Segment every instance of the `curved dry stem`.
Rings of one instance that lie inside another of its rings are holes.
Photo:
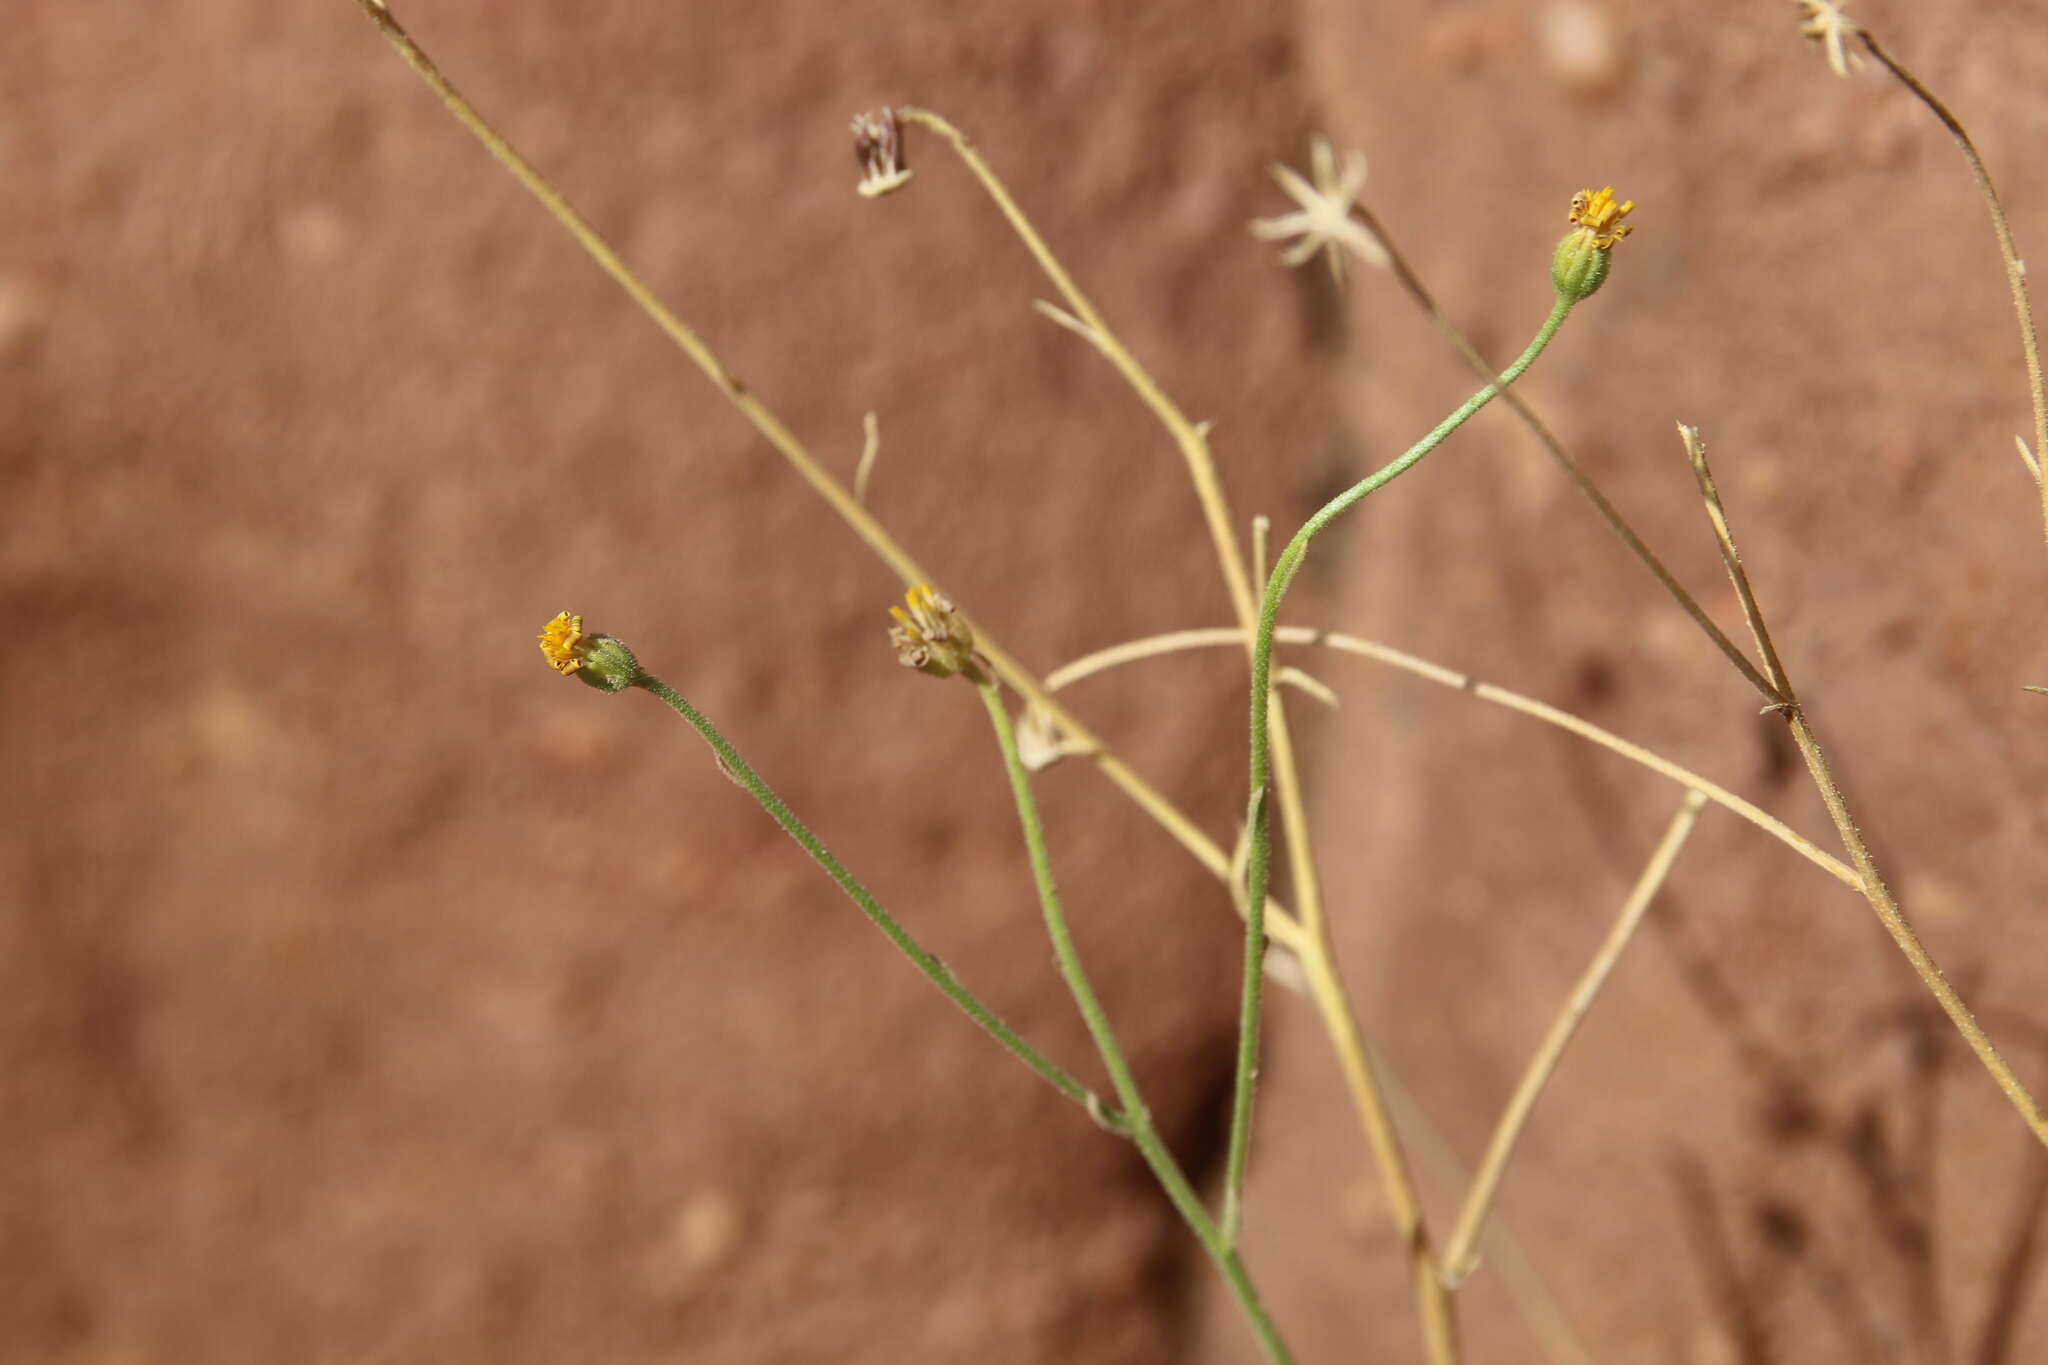
[[[1235,614],[1248,624],[1255,618],[1255,602],[1206,440],[1205,428],[1189,419],[1123,345],[965,134],[942,116],[930,110],[907,106],[896,109],[899,120],[924,127],[945,140],[979,181],[1009,225],[1066,302],[1068,312],[1040,304],[1041,311],[1090,342],[1102,354],[1169,433],[1182,454],[1208,526]]]
[[[1093,652],[1045,675],[1043,682],[1048,691],[1057,692],[1087,678],[1123,665],[1207,645],[1240,643],[1246,637],[1243,631],[1227,628],[1178,631],[1142,638]],[[1279,669],[1275,671],[1275,682],[1290,683],[1329,706],[1337,706],[1334,691],[1312,675],[1297,669]]]
[[[879,456],[880,442],[877,415],[871,411],[863,415],[863,450],[857,465],[853,487],[853,495],[856,502],[865,505],[874,468]]]
[[[1318,646],[1367,658],[1564,730],[1693,790],[1788,846],[1842,883],[1860,890],[1862,881],[1853,868],[1822,849],[1761,808],[1695,772],[1562,709],[1396,649],[1355,636],[1300,627],[1280,627],[1275,638],[1285,644]],[[1232,627],[1182,630],[1128,643],[1075,660],[1052,675],[1070,683],[1115,665],[1187,649],[1238,644],[1242,636]]]
[[[1943,124],[1963,153],[1991,217],[2021,333],[2035,426],[2035,450],[2048,460],[2048,387],[2045,383],[2037,332],[2026,287],[2026,272],[2001,201],[1978,152],[1963,125],[1945,105],[1866,30],[1859,30],[1859,37],[1872,56]],[[2040,486],[2044,533],[2048,536],[2048,483],[2040,480],[2037,468],[2036,481]]]

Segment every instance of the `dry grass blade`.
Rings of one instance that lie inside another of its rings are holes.
[[[1765,693],[1774,707],[1796,703],[1781,663],[1777,656],[1732,536],[1706,457],[1705,446],[1697,428],[1678,423],[1677,428],[1695,475],[1726,568],[1737,594],[1747,623],[1764,659],[1769,687]]]
[[[1478,1242],[1518,1140],[1567,1047],[1637,929],[1693,829],[1707,798],[1697,790],[1688,792],[1609,931],[1552,1024],[1503,1111],[1442,1258],[1446,1284],[1454,1289],[1476,1268]]]
[[[2044,1147],[2048,1147],[2048,1120],[2025,1085],[2017,1077],[1919,939],[1880,872],[1781,663],[1750,587],[1706,462],[1704,446],[1696,430],[1679,423],[1679,430],[1698,478],[1708,518],[1780,699],[1767,708],[1782,715],[1860,879],[1860,888],[1885,929],[1982,1064]]]

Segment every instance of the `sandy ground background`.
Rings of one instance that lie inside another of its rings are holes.
[[[1027,1035],[1092,1079],[1086,1038],[1052,970],[995,755],[973,696],[899,670],[882,635],[894,580],[438,107],[349,2],[17,0],[0,53],[0,575],[16,650],[0,682],[0,1361],[1242,1362],[1252,1346],[1136,1158],[998,1053],[901,962],[649,698],[604,698],[546,673],[532,634],[570,606],[696,700],[910,926]],[[907,193],[858,199],[846,118],[881,103],[925,103],[968,128],[1137,354],[1214,436],[1235,509],[1291,527],[1462,399],[1471,379],[1385,275],[1283,271],[1243,225],[1287,206],[1264,171],[1322,130],[1371,157],[1368,198],[1444,305],[1492,356],[1512,355],[1549,306],[1547,261],[1572,190],[1611,182],[1641,204],[1613,277],[1528,378],[1524,391],[1725,626],[1739,625],[1670,424],[1701,424],[1781,647],[1904,902],[2029,1081],[2048,1086],[2041,808],[2048,772],[2042,519],[2010,440],[2029,423],[2016,335],[1989,229],[1961,161],[1930,116],[1872,69],[1836,81],[1784,3],[1007,3],[415,4],[401,12],[445,67],[836,472],[851,474],[866,410],[883,430],[872,506],[1011,649],[1039,670],[1127,637],[1228,620],[1224,592],[1173,449],[1095,355],[1029,309],[1050,291],[961,168],[923,140]],[[1501,1210],[1544,1288],[1515,1293],[1493,1263],[1463,1292],[1471,1360],[2024,1362],[2048,1352],[2031,1244],[2048,1168],[1852,892],[1732,818],[1711,811],[1536,1117]],[[1416,1112],[1406,1132],[1440,1228],[1519,1069],[1678,802],[1670,784],[1513,715],[1356,660],[1302,656],[1344,704],[1295,706],[1344,961],[1367,1025]],[[1828,825],[1780,726],[1601,527],[1507,413],[1493,412],[1317,548],[1289,617],[1380,639],[1578,711],[1748,794],[1818,839]],[[1222,890],[1080,761],[1039,783],[1083,946],[1176,1150],[1213,1177],[1230,1074],[1239,940]],[[1312,1013],[1275,992],[1246,1253],[1303,1362],[1423,1358],[1383,1200]],[[1861,3],[1856,10],[1966,118],[2004,192],[2024,251],[2048,235],[2048,5]],[[1242,661],[1222,649],[1082,684],[1075,707],[1219,841],[1242,814]]]

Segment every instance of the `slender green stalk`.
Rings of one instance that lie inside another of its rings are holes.
[[[1314,537],[1344,512],[1414,466],[1532,365],[1562,324],[1576,301],[1561,293],[1550,314],[1523,353],[1497,380],[1480,390],[1400,456],[1328,502],[1303,525],[1281,553],[1267,582],[1252,660],[1250,713],[1250,803],[1251,853],[1247,870],[1246,946],[1237,1063],[1225,1181],[1227,1208],[1242,1187],[1247,1159],[1256,1076],[1265,940],[1264,910],[1271,852],[1270,823],[1264,797],[1271,778],[1269,735],[1271,661],[1279,609]]]
[[[1042,910],[1058,964],[1107,1069],[1127,1123],[1128,1133],[1172,1202],[1225,1279],[1268,1359],[1278,1365],[1292,1360],[1233,1246],[1228,1245],[1157,1130],[1118,1039],[1080,960],[1056,886],[1041,819],[998,683],[985,679],[977,684],[997,737],[1012,788]]]
[[[717,756],[721,766],[832,879],[906,958],[991,1037],[1055,1088],[1114,1131],[1126,1131],[1129,1117],[1110,1111],[1094,1093],[1036,1051],[959,982],[941,960],[921,947],[790,809],[707,719],[677,692],[657,678],[643,673],[632,683],[658,697],[695,729]]]
[[[1605,525],[1642,564],[1721,653],[1758,690],[1768,695],[1771,689],[1757,669],[1649,547],[1562,442],[1518,393],[1511,391],[1501,396],[1554,462],[1592,506]],[[1353,208],[1386,253],[1391,269],[1404,291],[1474,371],[1485,379],[1495,371],[1461,329],[1444,313],[1380,221],[1361,204]]]

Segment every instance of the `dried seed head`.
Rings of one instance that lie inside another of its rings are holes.
[[[962,673],[979,684],[986,676],[975,650],[972,629],[951,601],[927,585],[919,585],[906,592],[906,606],[889,608],[896,622],[888,631],[902,664],[941,679]]]
[[[911,177],[904,154],[900,128],[893,108],[884,108],[878,113],[862,113],[854,118],[851,125],[856,156],[865,171],[857,191],[864,197],[879,197],[902,187]]]

